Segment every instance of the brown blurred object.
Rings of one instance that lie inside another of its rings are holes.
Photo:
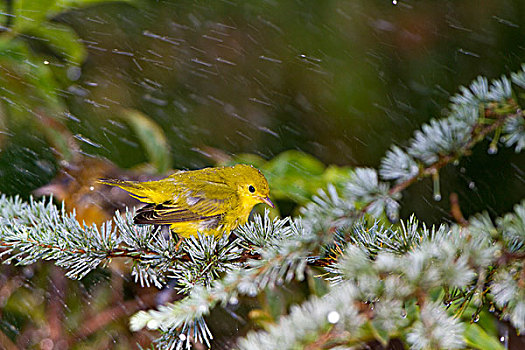
[[[127,207],[133,207],[140,203],[126,194],[126,192],[117,190],[108,186],[97,184],[96,180],[102,178],[116,178],[130,180],[146,180],[147,176],[135,174],[123,171],[107,160],[95,158],[82,158],[79,162],[73,163],[68,163],[65,167],[60,170],[58,175],[51,183],[39,188],[33,192],[35,196],[40,196],[51,195],[59,201],[63,201],[67,211],[76,211],[76,217],[79,222],[88,225],[94,224],[99,225],[111,218],[117,209],[123,211]]]
[[[89,225],[95,224],[99,225],[111,218],[115,210],[137,205],[137,201],[122,193],[113,192],[107,187],[95,183],[98,178],[110,178],[123,176],[122,171],[108,160],[97,158],[88,158],[81,153],[77,140],[63,123],[40,112],[38,118],[48,141],[51,144],[58,162],[62,166],[54,180],[48,184],[35,190],[33,194],[38,197],[51,195],[59,201],[64,202],[65,207],[68,212],[76,211],[76,217],[79,223]]]
[[[159,179],[161,177],[143,173],[135,172],[121,169],[107,159],[86,156],[81,150],[77,140],[85,137],[78,135],[73,135],[67,127],[61,120],[46,115],[43,111],[38,111],[37,116],[47,140],[51,144],[56,158],[61,167],[55,179],[48,184],[35,190],[33,194],[37,197],[51,195],[59,201],[63,201],[67,212],[76,211],[76,217],[79,223],[89,225],[95,224],[99,225],[113,217],[115,210],[125,211],[126,207],[133,207],[139,205],[138,201],[132,198],[125,192],[116,188],[96,183],[99,178],[110,178],[140,181]]]

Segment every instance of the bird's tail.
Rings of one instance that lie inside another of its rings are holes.
[[[147,193],[148,191],[141,182],[129,181],[120,180],[116,179],[99,179],[95,182],[102,184],[113,186],[120,188],[126,191],[133,197],[143,202],[151,202]]]

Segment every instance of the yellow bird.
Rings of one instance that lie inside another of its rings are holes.
[[[269,185],[263,174],[257,169],[249,165],[240,164],[230,167],[223,167],[207,168],[191,171],[179,171],[163,179],[156,181],[139,182],[101,179],[99,183],[118,187],[128,192],[133,197],[148,205],[138,210],[133,223],[140,224],[170,225],[171,229],[181,237],[196,236],[198,231],[202,234],[219,236],[226,234],[246,222],[253,207],[259,203],[265,203],[274,207],[269,197]]]

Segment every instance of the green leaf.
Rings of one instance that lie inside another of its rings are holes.
[[[0,76],[0,83],[4,86],[8,86],[9,90],[1,90],[0,96],[5,95],[8,101],[7,106],[9,109],[15,108],[26,114],[28,110],[45,108],[53,112],[59,111],[63,109],[63,105],[57,94],[58,86],[53,72],[48,65],[45,64],[43,59],[33,55],[27,47],[25,43],[17,40],[0,40],[0,63],[6,72],[11,73]]]
[[[27,47],[22,41],[12,40],[12,38],[8,36],[0,36],[0,61],[12,62],[13,63],[23,63],[25,58],[30,54]]]
[[[465,341],[468,346],[472,348],[486,350],[505,350],[504,346],[494,336],[490,336],[485,330],[481,328],[478,324],[473,323],[471,324],[467,324],[465,330],[464,335]]]
[[[150,161],[155,167],[159,173],[164,173],[171,168],[171,160],[169,146],[165,135],[161,127],[147,116],[136,110],[128,109],[123,109],[119,116],[129,124],[137,136],[145,150]]]
[[[317,271],[318,270],[313,270],[313,272],[308,272],[306,281],[307,281],[309,288],[310,291],[312,295],[315,295],[320,297],[323,296],[329,292],[329,285],[325,279],[321,278],[319,278],[319,274],[322,274],[321,270]]]
[[[370,341],[374,339],[380,342],[383,347],[386,347],[389,341],[389,335],[384,331],[380,330],[374,326],[371,321],[367,321],[359,330],[358,334],[355,336],[360,339],[361,342],[366,342]]]
[[[319,188],[324,188],[330,183],[334,184],[336,187],[340,187],[341,183],[349,177],[350,173],[350,168],[333,166],[326,168],[324,164],[311,155],[294,150],[290,150],[282,153],[277,156],[263,165],[261,169],[268,178],[272,189],[272,196],[278,199],[291,199],[299,204],[303,204],[310,200],[314,194],[316,194]]]
[[[373,334],[375,339],[381,343],[384,348],[388,345],[390,339],[389,334],[386,330],[381,327],[376,326],[375,321],[370,321],[372,322],[369,322],[372,333]]]
[[[3,307],[3,311],[4,315],[8,313],[12,316],[17,315],[21,317],[28,317],[29,314],[34,321],[44,323],[46,319],[45,305],[41,294],[37,292],[34,292],[24,287],[16,288],[16,290],[6,301],[5,305]]]
[[[58,0],[15,0],[13,6],[14,22],[12,29],[14,32],[19,33],[38,28],[44,22],[50,20],[62,12],[83,7],[94,5],[99,3],[120,2],[131,2],[131,0]]]
[[[12,30],[19,33],[32,28],[38,28],[43,21],[47,20],[49,16],[54,14],[53,8],[56,8],[56,0],[15,0],[13,4],[14,24],[13,22]]]
[[[60,57],[63,57],[65,61],[79,66],[85,59],[87,53],[77,34],[71,27],[61,24],[51,23],[47,22],[36,28],[33,28],[30,32],[31,34],[40,38],[45,42],[46,42],[50,49]]]
[[[252,165],[257,168],[261,169],[267,161],[265,159],[257,155],[249,153],[242,153],[244,154],[239,154],[234,157],[234,158],[229,160],[225,162],[220,162],[220,164],[218,165],[225,166],[231,166],[240,163]]]

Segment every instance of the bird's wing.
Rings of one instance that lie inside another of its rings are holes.
[[[231,210],[237,203],[236,189],[233,189],[225,183],[220,181],[205,179],[191,179],[193,180],[177,184],[178,188],[177,194],[175,197],[160,204],[151,203],[140,209],[135,217],[135,223],[144,224],[166,224],[182,222],[208,220],[222,217],[226,211]]]
[[[167,202],[162,204],[149,204],[138,210],[136,215],[134,218],[134,222],[138,224],[171,224],[181,222],[185,222],[207,220],[213,218],[219,218],[222,214],[210,215],[200,215],[187,209],[182,209]]]

